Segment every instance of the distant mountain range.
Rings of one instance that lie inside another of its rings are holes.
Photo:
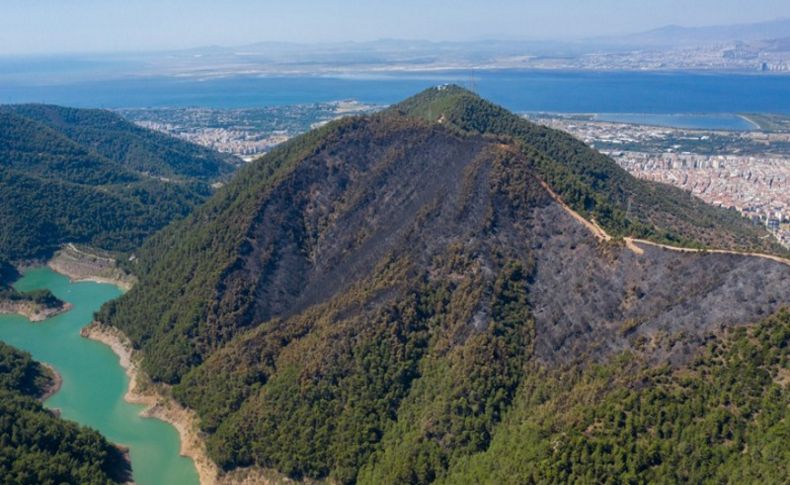
[[[779,19],[760,23],[702,27],[667,26],[645,32],[624,35],[572,40],[489,40],[458,42],[435,42],[418,40],[384,39],[375,41],[304,44],[281,42],[262,42],[239,46],[208,46],[176,51],[68,56],[60,58],[0,58],[0,81],[20,83],[112,78],[132,76],[183,76],[202,77],[244,75],[281,75],[377,73],[463,69],[546,69],[587,70],[702,70],[790,72],[790,19]]]
[[[747,42],[783,38],[790,38],[790,19],[777,19],[764,22],[728,25],[697,27],[687,27],[676,25],[670,25],[648,31],[621,36],[601,37],[589,39],[595,43],[632,47],[672,47],[703,46],[718,43]]]
[[[695,69],[756,69],[763,66],[756,62],[762,52],[782,55],[768,54],[763,61],[779,65],[790,62],[790,18],[756,23],[701,27],[667,26],[645,32],[619,36],[600,37],[573,41],[493,40],[461,42],[434,42],[414,40],[385,39],[376,41],[315,44],[300,44],[276,42],[265,42],[235,47],[214,47],[193,49],[174,53],[169,61],[183,62],[181,68],[205,72],[221,66],[231,69],[235,65],[265,71],[277,68],[308,71],[312,69],[321,71],[379,69],[405,69],[410,70],[448,68],[528,68],[643,69],[647,68],[660,69],[684,68]],[[757,53],[746,64],[733,57],[727,64],[727,50],[745,44]],[[687,64],[672,63],[676,49],[700,50],[699,58]],[[634,51],[648,51],[644,57],[633,56]],[[711,55],[710,48],[716,48],[716,55]],[[660,59],[661,52],[666,54],[666,59]],[[720,56],[726,62],[717,62]]]
[[[482,55],[498,55],[503,56],[529,52],[537,55],[577,53],[594,51],[601,48],[617,46],[621,48],[704,46],[716,43],[759,41],[790,37],[790,19],[777,19],[758,23],[695,27],[669,25],[647,31],[617,36],[603,36],[577,40],[511,40],[492,39],[476,41],[435,41],[396,39],[385,39],[361,42],[340,42],[313,44],[282,42],[263,42],[231,47],[216,46],[202,47],[174,52],[175,55],[202,56],[262,56],[285,59],[294,56],[334,55],[343,56],[365,56],[400,56],[405,59],[466,51],[469,56]]]

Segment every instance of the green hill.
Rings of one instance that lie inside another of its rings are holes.
[[[439,122],[467,132],[504,136],[518,144],[523,151],[534,158],[534,171],[576,211],[597,222],[609,233],[615,236],[630,236],[670,244],[701,248],[713,248],[788,254],[764,228],[755,225],[735,211],[711,206],[683,190],[669,185],[637,179],[618,166],[615,161],[591,148],[567,133],[532,123],[459,87],[450,85],[428,90],[391,108],[393,112]]]
[[[109,111],[94,109],[78,109],[49,105],[27,104],[0,106],[0,112],[12,113],[47,127],[74,143],[83,147],[130,170],[158,177],[177,178],[191,178],[210,181],[229,176],[241,162],[234,157],[227,155],[150,130],[142,128]]]
[[[198,413],[211,457],[226,470],[249,466],[272,469],[296,478],[326,478],[344,483],[412,483],[476,481],[501,464],[502,482],[671,482],[680,475],[698,481],[718,479],[716,463],[738,468],[742,453],[755,463],[742,477],[756,477],[775,460],[787,424],[766,399],[787,396],[767,375],[780,380],[787,367],[784,304],[790,303],[790,266],[769,259],[738,255],[671,251],[645,245],[635,252],[618,240],[600,242],[544,185],[614,234],[701,245],[720,241],[723,247],[773,249],[760,239],[762,232],[730,212],[715,209],[665,186],[641,183],[571,137],[530,124],[458,88],[431,89],[381,114],[337,121],[284,144],[248,166],[192,214],[148,239],[134,265],[140,284],[102,309],[97,319],[121,329],[143,353],[142,367],[154,380],[172,384],[175,398]],[[734,396],[739,387],[706,387],[712,374],[719,384],[754,375],[747,395]],[[689,434],[671,434],[664,407],[681,416]],[[722,358],[702,368],[694,362],[712,341],[711,353]],[[772,314],[778,314],[744,337],[740,330]],[[759,354],[740,374],[731,368]],[[736,420],[741,439],[723,429]],[[582,415],[574,400],[589,406]]]
[[[129,465],[121,452],[95,431],[61,419],[50,411],[45,409],[38,400],[52,384],[52,378],[48,371],[32,359],[29,355],[0,342],[0,482],[10,485],[56,483],[102,484],[125,483],[130,478]]]
[[[183,217],[212,193],[210,182],[227,176],[235,168],[228,157],[136,126],[111,113],[98,110],[81,110],[40,105],[0,106],[0,257],[10,261],[49,257],[64,242],[78,242],[113,251],[128,251],[136,247],[148,236],[177,218]]]

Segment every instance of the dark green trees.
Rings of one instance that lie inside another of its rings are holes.
[[[129,465],[121,451],[109,443],[97,432],[60,419],[50,411],[44,409],[37,399],[52,385],[52,378],[46,369],[32,360],[29,354],[18,351],[0,341],[0,483],[12,485],[75,483],[97,485],[126,482],[129,478]]]
[[[127,251],[138,246],[142,240],[174,219],[182,217],[211,194],[210,182],[227,176],[235,167],[231,158],[136,126],[109,112],[98,110],[81,110],[39,105],[0,106],[0,256],[11,261],[47,257],[64,242],[79,242],[110,250]]]

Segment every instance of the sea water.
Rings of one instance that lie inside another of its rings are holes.
[[[443,83],[458,83],[474,89],[482,96],[517,112],[606,113],[640,113],[663,114],[690,113],[748,113],[761,112],[790,114],[790,76],[723,73],[708,74],[694,73],[541,71],[529,70],[460,70],[443,72],[332,76],[253,76],[233,75],[217,78],[147,76],[91,81],[26,82],[3,78],[4,71],[13,69],[0,61],[0,103],[43,102],[79,107],[127,108],[142,107],[183,107],[246,108],[279,105],[313,103],[352,99],[367,103],[392,104],[431,86]]]

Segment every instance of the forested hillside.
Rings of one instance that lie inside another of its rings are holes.
[[[129,465],[121,451],[107,441],[95,431],[61,419],[41,405],[38,400],[52,384],[52,377],[46,369],[31,359],[30,355],[0,342],[0,482],[10,485],[72,483],[95,485],[127,482],[130,476]]]
[[[212,193],[210,182],[225,177],[234,169],[233,160],[211,151],[140,128],[111,113],[98,110],[80,110],[40,105],[0,106],[0,258],[10,261],[49,257],[64,242],[75,242],[115,251],[128,251],[138,246],[145,238],[175,219],[183,217]]]
[[[753,458],[767,468],[785,426],[767,396],[787,397],[766,375],[782,383],[786,372],[787,313],[765,321],[757,330],[735,330],[775,313],[790,302],[790,266],[767,259],[739,255],[678,252],[645,245],[635,250],[616,240],[601,242],[545,187],[545,183],[616,235],[630,234],[683,244],[722,244],[726,247],[772,249],[759,239],[761,232],[737,217],[656,185],[643,185],[570,137],[531,125],[457,88],[433,89],[383,114],[340,120],[286,143],[246,168],[198,210],[154,236],[140,249],[135,267],[141,282],[124,296],[102,307],[97,319],[121,329],[144,354],[143,367],[154,380],[173,384],[175,398],[198,412],[212,458],[225,469],[253,466],[274,469],[295,478],[327,478],[344,483],[412,483],[475,481],[498,466],[498,449],[506,466],[502,482],[589,480],[674,482],[678,476],[713,480],[715,462],[737,467],[743,447],[762,450]],[[718,384],[733,383],[741,369],[750,392],[736,398]],[[700,367],[695,359],[708,344],[723,360]],[[680,436],[666,424],[676,413],[689,434]],[[723,431],[734,414],[742,441]],[[739,359],[756,355],[753,368],[732,369]],[[652,203],[633,202],[631,214],[619,204],[650,194]],[[488,127],[501,117],[517,136]],[[589,414],[573,406],[575,398],[590,405]],[[510,441],[517,440],[518,449],[501,451]],[[709,438],[722,446],[708,452]],[[458,115],[467,129],[450,123]]]
[[[451,85],[428,90],[390,108],[391,112],[440,122],[467,132],[505,136],[518,144],[521,149],[533,159],[533,169],[575,210],[598,223],[612,235],[634,237],[683,246],[762,251],[786,255],[787,251],[761,226],[755,225],[735,211],[711,206],[686,191],[669,185],[638,179],[629,174],[614,161],[565,132],[533,123],[483,99],[471,92],[456,86]]]
[[[514,406],[485,452],[456,461],[439,483],[746,483],[785,484],[790,474],[790,449],[787,445],[790,430],[790,310],[785,309],[750,328],[739,328],[709,343],[688,366],[676,369],[667,367],[649,368],[627,353],[604,365],[564,370],[531,368]]]
[[[0,112],[10,112],[47,127],[78,145],[88,148],[100,156],[118,163],[130,170],[155,176],[171,178],[193,178],[205,181],[211,181],[229,176],[241,162],[237,158],[154,131],[142,128],[107,110],[70,108],[51,105],[27,104],[0,106]]]

